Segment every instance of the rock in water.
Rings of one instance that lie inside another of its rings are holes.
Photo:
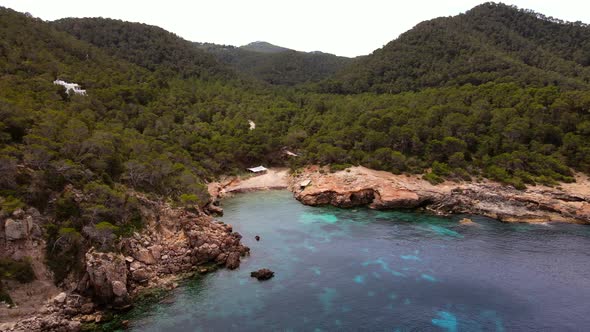
[[[273,277],[274,277],[274,272],[268,269],[264,268],[257,271],[251,272],[251,277],[254,277],[258,279],[259,280],[267,280]]]
[[[255,237],[256,241],[260,241],[260,236],[256,235]]]
[[[471,225],[475,224],[471,219],[467,218],[464,218],[460,220],[460,224],[463,225]]]
[[[226,268],[231,269],[236,269],[240,264],[240,253],[235,251],[230,253],[229,253],[228,257],[226,261]]]

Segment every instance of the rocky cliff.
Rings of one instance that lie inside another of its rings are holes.
[[[363,167],[354,167],[333,173],[316,166],[306,168],[292,177],[290,186],[298,200],[307,205],[331,205],[344,208],[365,205],[375,209],[410,208],[424,208],[439,214],[461,213],[482,215],[508,222],[557,222],[590,223],[590,180],[581,174],[576,177],[577,182],[572,184],[563,184],[555,188],[543,186],[531,186],[525,190],[517,190],[512,187],[489,181],[457,183],[447,182],[435,186],[415,175],[397,175],[386,172],[373,170]]]
[[[216,221],[196,208],[191,211],[174,207],[163,201],[150,199],[140,194],[134,193],[141,205],[141,213],[144,224],[143,230],[119,241],[116,250],[109,252],[101,252],[92,247],[84,254],[83,271],[69,276],[59,288],[52,284],[51,274],[45,267],[45,244],[41,225],[52,222],[33,209],[18,210],[9,217],[0,219],[0,258],[20,259],[31,256],[38,282],[48,284],[46,291],[35,293],[27,292],[35,298],[32,304],[25,301],[27,294],[22,291],[28,284],[9,283],[7,288],[18,307],[0,309],[0,331],[74,331],[79,329],[82,323],[100,321],[102,309],[123,309],[132,305],[134,297],[143,289],[155,287],[172,288],[177,285],[175,281],[179,275],[196,271],[204,264],[234,269],[239,266],[241,256],[249,254],[249,249],[240,243],[241,236],[233,231],[231,226]]]

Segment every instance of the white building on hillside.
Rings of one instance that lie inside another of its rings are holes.
[[[62,80],[55,80],[53,83],[56,85],[60,85],[66,88],[66,91],[69,95],[71,91],[76,94],[82,95],[86,95],[86,90],[81,89],[79,84],[73,83],[69,83]]]

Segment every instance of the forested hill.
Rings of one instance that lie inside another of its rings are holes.
[[[262,53],[278,53],[287,51],[291,51],[293,50],[287,48],[271,44],[267,42],[261,41],[256,41],[239,47],[240,49],[250,51]]]
[[[319,52],[301,52],[288,49],[262,42],[256,42],[240,47],[220,45],[208,43],[195,43],[196,46],[215,56],[221,62],[229,65],[238,72],[250,78],[261,80],[270,84],[291,86],[304,83],[317,82],[330,77],[350,63],[352,59]]]
[[[100,18],[69,18],[52,22],[52,25],[59,29],[67,32],[79,39],[85,41],[105,50],[110,54],[128,61],[153,71],[157,70],[165,74],[192,77],[216,79],[227,79],[235,76],[232,70],[225,65],[218,62],[215,57],[197,48],[191,43],[161,28],[144,24],[127,22],[119,20]]]
[[[418,90],[426,87],[457,86],[469,83],[477,85],[487,82],[515,82],[522,86],[535,86],[558,85],[565,88],[588,88],[590,80],[590,27],[581,23],[567,23],[532,12],[501,4],[485,3],[457,16],[439,18],[421,23],[395,40],[368,56],[360,59],[337,74],[332,80],[325,81],[319,86],[323,92],[355,93],[368,91],[394,93],[402,91]]]
[[[103,49],[112,55],[126,60],[150,70],[166,74],[187,77],[208,78],[214,80],[242,77],[248,80],[258,80],[275,85],[293,85],[310,82],[317,82],[331,76],[350,62],[350,59],[329,54],[300,52],[277,46],[264,42],[256,42],[240,47],[227,46],[205,43],[192,43],[158,27],[142,24],[102,18],[69,18],[51,22],[54,26],[98,47]]]
[[[468,181],[485,177],[523,188],[528,184],[553,184],[574,180],[572,170],[590,173],[590,91],[587,86],[587,54],[584,36],[588,28],[577,25],[565,25],[531,17],[542,32],[530,32],[530,39],[513,32],[514,38],[501,42],[507,28],[502,14],[488,21],[499,22],[493,28],[476,28],[474,18],[503,9],[525,21],[531,14],[498,5],[485,5],[457,18],[441,19],[419,25],[424,34],[410,32],[391,44],[406,58],[381,62],[382,67],[405,73],[404,79],[394,76],[387,84],[372,77],[358,80],[360,91],[396,86],[399,90],[436,85],[440,86],[396,94],[323,94],[241,80],[224,64],[192,44],[158,28],[103,19],[71,19],[52,23],[0,7],[0,215],[8,215],[18,207],[33,206],[52,219],[45,232],[48,248],[54,248],[58,237],[71,237],[71,244],[98,245],[87,230],[100,224],[124,237],[141,227],[136,204],[127,198],[130,191],[142,192],[190,206],[207,204],[206,181],[256,165],[299,167],[310,164],[331,165],[333,170],[357,164],[398,173],[406,172],[422,174],[434,184],[446,179]],[[65,247],[47,253],[59,281],[80,262],[73,247]],[[79,84],[87,95],[78,95],[52,83],[57,79]],[[386,54],[390,45],[358,63],[373,63],[376,56]],[[300,58],[301,54],[289,51],[270,55]],[[281,153],[284,147],[300,155],[292,159]],[[289,82],[309,80],[307,74],[293,78]],[[439,30],[440,22],[447,22],[453,29]],[[473,63],[469,72],[459,75],[465,64]],[[365,72],[387,76],[395,71]],[[290,64],[285,60],[277,60],[282,67]],[[252,130],[249,119],[257,124]],[[487,43],[476,43],[482,37]]]
[[[137,202],[129,199],[128,192],[133,190],[171,199],[179,203],[205,205],[208,199],[205,181],[258,163],[279,164],[282,141],[296,108],[291,102],[268,91],[251,91],[241,86],[241,81],[224,79],[224,69],[215,60],[196,66],[186,62],[183,54],[167,53],[169,46],[147,40],[120,51],[108,40],[117,40],[120,30],[110,30],[114,35],[107,38],[101,48],[56,29],[56,25],[0,6],[0,218],[6,217],[18,208],[35,207],[52,221],[42,227],[48,245],[48,261],[58,283],[80,264],[84,252],[92,245],[101,245],[92,234],[103,226],[120,236],[126,236],[143,226],[137,212]],[[53,83],[57,79],[79,84],[87,93],[81,96]],[[186,48],[188,56],[203,54],[190,45]],[[257,130],[249,130],[248,119],[256,120]],[[143,40],[140,34],[120,40]],[[69,238],[67,243],[56,244],[59,238]],[[150,57],[161,53],[165,60]],[[75,200],[72,190],[82,193]],[[213,59],[205,54],[204,59]]]

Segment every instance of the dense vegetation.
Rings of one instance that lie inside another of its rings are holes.
[[[45,225],[50,265],[59,281],[81,261],[75,258],[90,244],[108,251],[116,238],[128,235],[142,226],[137,203],[129,193],[131,189],[186,204],[206,204],[208,197],[204,183],[221,174],[229,174],[257,164],[299,166],[311,163],[330,164],[336,168],[355,163],[395,172],[426,173],[425,177],[435,184],[446,178],[465,180],[487,177],[523,188],[525,184],[572,181],[572,170],[590,173],[590,97],[588,87],[588,26],[555,22],[507,6],[486,4],[458,17],[439,19],[421,24],[381,50],[345,69],[341,75],[316,86],[324,91],[345,92],[373,91],[352,95],[319,93],[310,84],[300,89],[255,84],[243,79],[193,44],[160,29],[143,25],[103,19],[71,19],[49,23],[6,9],[0,9],[0,212],[7,213],[26,204],[37,208],[55,220]],[[67,93],[63,87],[53,84],[55,78],[77,83],[87,90],[86,96]],[[297,69],[288,80],[270,83],[289,84],[316,80],[311,73]],[[285,147],[301,154],[298,158],[286,158],[280,151]],[[291,58],[293,52],[277,52],[270,55]],[[256,129],[249,130],[248,119],[256,122]],[[398,94],[378,94],[385,91],[405,91]],[[299,68],[316,70],[304,63]]]
[[[331,76],[353,61],[352,59],[319,52],[306,53],[283,48],[266,43],[258,42],[239,47],[228,46],[205,43],[194,43],[197,47],[211,53],[221,62],[230,66],[247,77],[263,81],[275,85],[293,86],[298,84],[318,82]]]
[[[240,49],[253,52],[262,53],[279,53],[293,50],[287,48],[271,44],[267,42],[260,41],[256,41],[239,47]],[[209,44],[207,45],[215,46],[215,44]]]
[[[541,86],[554,85],[570,88],[588,88],[590,81],[590,28],[582,23],[567,23],[532,12],[500,4],[486,3],[456,17],[443,17],[420,23],[414,28],[367,57],[363,57],[331,79],[324,81],[319,87],[322,91],[338,93],[355,93],[369,91],[394,93],[411,90],[418,90],[426,87],[455,86],[466,84],[480,85],[487,82],[516,83],[522,86]]]
[[[175,35],[161,28],[139,23],[133,23],[110,19],[98,18],[73,18],[59,20],[51,23],[57,28],[66,31],[79,39],[94,45],[106,51],[110,54],[166,76],[197,77],[204,79],[221,79],[232,76],[232,72],[216,61],[214,57],[199,49],[194,47],[192,43],[182,39]]]

